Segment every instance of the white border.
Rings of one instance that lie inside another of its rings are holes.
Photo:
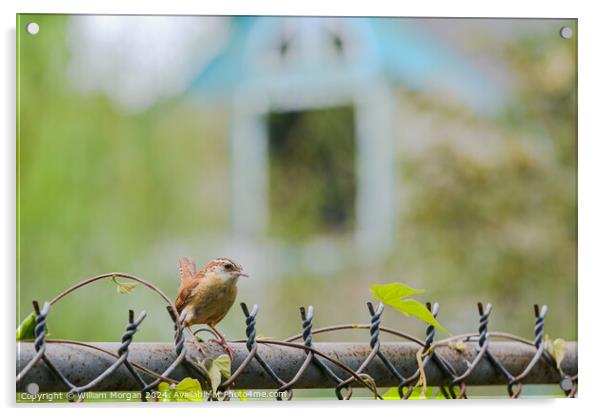
[[[549,414],[585,411],[596,402],[602,369],[600,353],[596,354],[602,331],[599,314],[594,307],[602,294],[597,256],[600,252],[599,242],[602,205],[600,180],[602,176],[600,158],[602,150],[596,122],[599,118],[601,93],[599,79],[602,69],[600,61],[600,17],[595,11],[595,2],[553,1],[530,2],[509,0],[494,2],[460,0],[438,2],[429,0],[399,2],[382,0],[359,1],[343,0],[307,0],[295,2],[282,0],[231,1],[167,0],[105,0],[94,3],[75,0],[28,0],[15,3],[0,2],[3,29],[1,77],[3,94],[0,115],[5,134],[2,141],[0,193],[3,197],[1,227],[3,234],[0,261],[3,266],[4,296],[4,314],[2,336],[4,367],[2,382],[2,397],[6,407],[14,401],[14,334],[15,310],[14,306],[15,246],[15,84],[15,12],[135,14],[257,14],[382,15],[459,17],[534,17],[579,18],[579,238],[579,308],[580,398],[576,400],[530,401],[473,401],[465,403],[430,402],[398,403],[355,402],[351,403],[321,402],[286,404],[211,405],[198,409],[194,406],[181,406],[177,409],[154,405],[146,409],[141,405],[127,405],[128,411],[133,415],[147,414],[150,409],[154,413],[195,412],[212,413],[218,411],[220,415],[238,414],[248,410],[268,415],[280,414],[284,410],[289,415],[301,415],[320,407],[335,409],[354,415],[370,412],[420,412],[429,410],[449,414],[473,414],[502,415],[519,410]],[[79,406],[52,406],[40,410],[45,415],[79,414],[84,410]],[[106,415],[107,408],[87,405],[84,411],[90,415]],[[32,408],[9,410],[30,413]]]

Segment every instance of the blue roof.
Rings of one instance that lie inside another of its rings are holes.
[[[243,16],[231,17],[231,25],[229,37],[226,47],[204,67],[201,70],[195,78],[191,86],[191,90],[201,90],[205,92],[222,94],[225,93],[231,93],[233,88],[246,77],[243,65],[243,57],[242,48],[253,24],[257,21],[257,17]]]
[[[451,92],[453,96],[468,106],[479,112],[489,112],[499,107],[503,99],[503,92],[487,76],[410,19],[400,18],[353,17],[341,18],[344,22],[350,19],[355,27],[359,24],[368,29],[372,40],[370,57],[377,62],[356,62],[352,64],[356,66],[376,64],[379,74],[400,87],[416,91],[429,88],[437,90],[439,86]],[[201,69],[194,79],[189,89],[189,93],[200,93],[204,96],[229,96],[241,85],[253,82],[262,75],[250,69],[247,60],[247,53],[249,40],[256,29],[264,36],[274,36],[274,29],[282,23],[282,17],[237,16],[231,18],[230,34],[225,47]],[[304,17],[286,19],[310,19]]]

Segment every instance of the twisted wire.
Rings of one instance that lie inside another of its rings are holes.
[[[426,333],[425,344],[423,348],[425,351],[429,350],[434,340],[435,334],[435,326],[429,323],[426,327]],[[435,319],[437,318],[439,310],[439,304],[435,303],[431,306],[430,302],[427,302],[427,307]]]
[[[241,306],[246,317],[245,322],[246,326],[245,333],[247,337],[246,345],[248,350],[251,351],[256,340],[256,331],[255,327],[256,323],[256,317],[258,310],[258,306],[254,305],[251,311],[249,312],[247,307],[245,303],[241,303]]]
[[[312,343],[312,330],[313,310],[314,312],[313,306],[309,305],[306,313],[305,307],[301,307],[300,310],[302,321],[302,329],[303,327],[302,333],[304,342],[306,346],[311,347]]]
[[[380,303],[376,311],[375,311],[371,302],[367,302],[368,308],[371,315],[370,328],[370,345],[372,349],[378,349],[380,342],[379,340],[380,330],[381,317],[384,310],[384,304]]]
[[[538,306],[538,305],[534,305],[535,313],[534,339],[534,344],[538,349],[542,343],[544,335],[544,319],[548,309],[547,304],[542,306],[541,311]]]
[[[402,384],[406,382],[406,380],[384,354],[380,350],[380,342],[379,338],[380,332],[381,319],[384,309],[384,304],[381,302],[375,312],[372,302],[367,302],[368,309],[371,316],[370,333],[371,337],[370,341],[370,345],[372,349],[383,363],[391,374]]]
[[[138,327],[141,323],[146,317],[146,312],[142,311],[138,319],[134,321],[130,320],[123,335],[121,340],[122,344],[118,350],[118,355],[121,356],[127,353],[129,346],[133,339],[133,335],[138,331]]]
[[[466,399],[466,386],[465,381],[470,375],[474,369],[486,354],[488,350],[488,331],[487,329],[489,317],[492,309],[492,305],[489,302],[484,309],[482,302],[478,302],[477,304],[479,315],[478,341],[477,348],[478,353],[472,362],[468,362],[466,370],[461,375],[454,377],[449,385],[450,394],[453,398],[460,399]],[[460,389],[456,393],[456,386]]]
[[[87,391],[95,387],[96,385],[109,376],[122,364],[127,360],[128,349],[135,331],[136,333],[138,325],[146,318],[146,313],[144,310],[135,321],[132,320],[133,316],[133,312],[129,314],[129,321],[122,339],[122,344],[118,350],[118,359],[98,376],[84,386],[78,386],[72,385],[72,386],[67,395],[68,401],[80,401],[84,398],[79,397],[80,393]]]
[[[369,301],[370,321],[369,325],[354,325],[350,327],[369,329],[370,353],[356,370],[346,367],[339,361],[313,348],[313,332],[325,332],[321,328],[313,330],[314,307],[300,308],[302,323],[302,345],[283,342],[279,344],[293,347],[303,347],[306,353],[306,359],[289,382],[285,382],[258,353],[258,342],[278,344],[276,341],[258,341],[256,333],[257,304],[249,311],[245,303],[241,304],[245,317],[246,348],[249,353],[229,378],[220,385],[218,390],[222,391],[232,385],[252,360],[256,361],[276,384],[279,392],[286,392],[289,400],[293,397],[293,386],[312,364],[320,368],[325,375],[337,383],[335,393],[339,399],[350,399],[352,391],[350,384],[354,381],[362,383],[360,375],[369,374],[370,364],[376,355],[399,382],[397,387],[401,398],[409,398],[413,387],[410,383],[417,379],[418,371],[406,379],[380,349],[380,336],[381,330],[412,340],[420,346],[423,356],[423,369],[432,360],[451,381],[447,386],[439,386],[445,398],[467,398],[465,380],[484,357],[508,380],[507,389],[510,397],[519,398],[522,388],[522,382],[538,362],[542,362],[553,366],[561,377],[560,388],[569,397],[576,397],[578,374],[568,375],[558,368],[553,357],[545,351],[544,334],[544,319],[549,307],[534,305],[535,317],[533,342],[523,341],[537,349],[529,363],[518,376],[513,376],[489,350],[489,335],[500,337],[500,333],[487,331],[492,308],[491,304],[478,304],[479,313],[478,332],[475,337],[477,354],[462,374],[457,375],[454,368],[436,351],[441,342],[435,343],[436,328],[431,324],[426,325],[426,336],[424,342],[399,332],[381,327],[384,306],[381,302],[376,309]],[[36,354],[17,376],[17,384],[41,360],[67,388],[69,401],[80,401],[79,394],[92,389],[109,376],[120,366],[124,365],[142,388],[142,400],[146,401],[146,393],[156,388],[158,384],[179,366],[184,365],[191,371],[186,353],[184,330],[185,314],[174,317],[174,343],[176,358],[164,372],[147,384],[128,359],[128,352],[134,337],[147,313],[143,311],[135,321],[132,310],[114,361],[108,368],[86,385],[78,386],[71,383],[54,365],[46,355],[47,320],[51,304],[46,301],[42,309],[34,301],[34,309],[36,313],[33,342]],[[325,358],[353,375],[347,379],[341,379],[324,360]],[[427,303],[427,307],[436,319],[440,305]],[[329,330],[345,329],[350,326],[340,325]],[[464,337],[469,341],[473,335]],[[346,388],[346,395],[341,393]]]
[[[489,302],[484,310],[481,302],[479,302],[478,306],[480,318],[479,319],[479,325],[478,330],[479,334],[478,345],[479,349],[483,348],[488,338],[488,329],[489,317],[491,313],[492,306]]]
[[[300,312],[302,320],[302,327],[303,329],[302,334],[305,347],[312,348],[313,337],[312,334],[312,326],[314,308],[310,305],[307,310],[303,307],[300,307]],[[343,380],[335,374],[333,370],[321,358],[310,351],[307,351],[308,357],[310,357],[310,361],[314,362],[317,366],[323,370],[329,378],[337,383],[341,383]],[[339,400],[349,400],[353,394],[351,386],[346,386],[347,393],[344,397],[340,390],[335,390],[335,394]],[[298,374],[300,377],[301,371]]]
[[[168,305],[167,310],[174,323],[174,342],[176,354],[176,358],[166,370],[161,374],[161,378],[157,378],[152,382],[148,384],[143,382],[143,387],[141,390],[141,400],[146,403],[148,394],[150,392],[158,386],[163,378],[168,377],[175,368],[182,363],[189,369],[192,367],[185,361],[186,352],[184,348],[185,344],[185,338],[183,333],[184,329],[184,323],[187,316],[187,312],[183,312],[178,318],[174,309],[169,306]]]
[[[46,328],[46,321],[50,308],[50,302],[45,302],[42,310],[38,312],[36,318],[36,322],[34,330],[35,341],[34,345],[37,352],[45,346]],[[37,306],[37,302],[35,305]]]
[[[241,306],[246,317],[245,321],[247,326],[245,332],[247,336],[247,341],[246,345],[249,352],[254,351],[253,355],[255,359],[268,374],[270,377],[278,386],[280,388],[286,384],[274,371],[261,357],[256,350],[256,331],[255,327],[256,321],[256,316],[258,312],[258,305],[255,304],[250,312],[249,312],[245,303],[241,303]],[[287,396],[288,401],[292,399],[292,391],[290,391],[291,395]],[[281,400],[281,396],[277,396],[277,400]]]

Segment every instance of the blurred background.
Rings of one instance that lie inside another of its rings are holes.
[[[267,336],[284,337],[301,331],[298,306],[312,304],[316,310],[314,326],[368,321],[366,307],[370,285],[397,281],[428,291],[415,299],[441,303],[440,321],[453,335],[477,329],[476,301],[493,302],[492,328],[532,338],[532,303],[549,304],[546,333],[573,340],[577,337],[576,91],[576,20],[227,17],[174,17],[20,15],[18,29],[18,321],[31,312],[31,299],[45,301],[83,278],[116,270],[146,278],[175,299],[179,283],[178,258],[187,254],[201,264],[222,255],[239,261],[252,278],[239,281],[239,301],[259,304],[258,331]],[[161,298],[141,286],[128,295],[119,294],[109,280],[87,287],[57,304],[48,322],[52,337],[114,342],[121,336],[129,308],[150,313],[137,340],[170,341],[173,332]],[[229,339],[244,337],[243,315],[237,304],[219,327]],[[424,325],[388,309],[383,324],[420,335]],[[367,340],[364,331],[350,331],[318,339]],[[39,33],[30,36],[25,29],[28,22],[39,23]],[[573,29],[573,37],[565,40],[558,34],[564,25]]]

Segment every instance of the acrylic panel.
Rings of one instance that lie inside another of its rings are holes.
[[[17,15],[17,167],[17,403],[255,400],[386,400],[573,397],[577,394],[577,19],[490,19],[365,17],[38,15]]]

